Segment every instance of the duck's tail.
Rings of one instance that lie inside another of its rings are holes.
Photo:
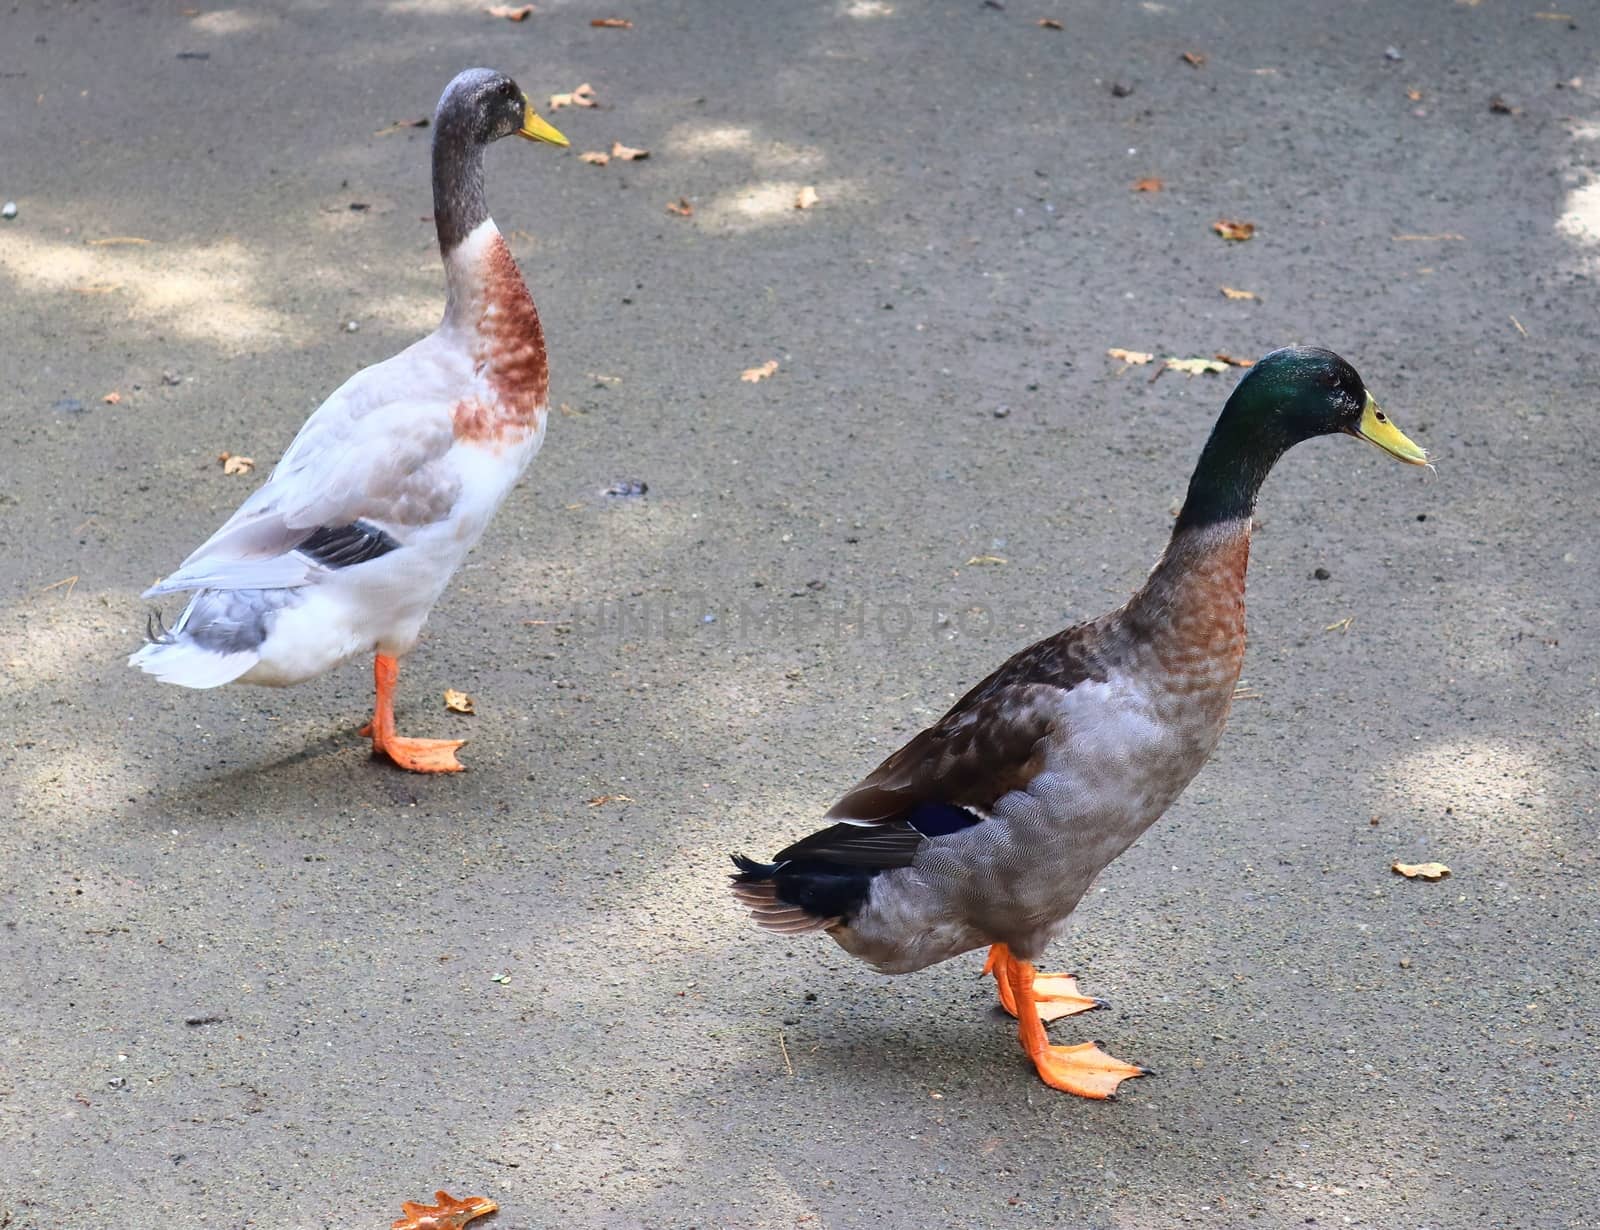
[[[158,614],[152,614],[147,630],[147,643],[129,657],[129,663],[163,682],[199,689],[214,688],[234,681],[260,662],[260,646],[265,639],[267,617],[284,603],[274,600],[274,591],[201,591],[195,594],[172,629],[165,629]]]
[[[865,901],[872,873],[853,868],[824,868],[793,863],[764,864],[735,854],[733,860],[739,871],[730,876],[732,895],[748,908],[754,921],[764,929],[781,934],[797,934],[827,929],[838,925]]]

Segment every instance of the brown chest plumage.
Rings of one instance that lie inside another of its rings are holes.
[[[540,428],[548,405],[548,372],[546,348],[539,316],[519,270],[503,238],[496,233],[486,247],[478,271],[479,293],[475,326],[476,341],[473,353],[477,374],[486,378],[493,396],[462,399],[451,409],[455,436],[462,442],[498,449],[524,440]]]

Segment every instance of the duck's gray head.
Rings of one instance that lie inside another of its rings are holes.
[[[442,251],[447,254],[489,216],[483,190],[483,158],[486,145],[510,134],[565,147],[569,141],[555,128],[538,116],[525,94],[510,77],[491,69],[475,68],[461,72],[449,83],[436,109],[433,136],[433,176],[435,219]]]
[[[435,113],[436,133],[482,145],[513,134],[566,147],[570,143],[558,130],[537,115],[530,101],[514,81],[503,73],[488,68],[472,68],[459,73],[445,89]]]

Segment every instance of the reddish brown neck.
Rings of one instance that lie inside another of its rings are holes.
[[[1143,586],[1129,602],[1125,612],[1136,633],[1154,641],[1166,639],[1212,643],[1218,636],[1243,639],[1244,603],[1252,520],[1247,517],[1200,526],[1179,527],[1174,533],[1162,557]]]

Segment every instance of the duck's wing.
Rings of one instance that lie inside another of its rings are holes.
[[[1006,793],[1027,788],[1044,766],[1048,742],[1062,733],[1065,693],[1106,680],[1093,625],[1078,625],[1021,651],[963,697],[939,721],[907,742],[841,798],[824,817],[835,824],[781,851],[775,860],[812,859],[858,866],[889,867],[909,865],[922,841],[983,822]]]
[[[311,583],[320,572],[370,559],[403,544],[417,528],[446,519],[460,494],[460,474],[446,460],[455,440],[449,398],[432,395],[426,380],[417,379],[407,389],[399,361],[410,352],[359,373],[334,393],[302,428],[269,479],[173,573],[147,592],[147,596],[190,589],[288,588]]]

